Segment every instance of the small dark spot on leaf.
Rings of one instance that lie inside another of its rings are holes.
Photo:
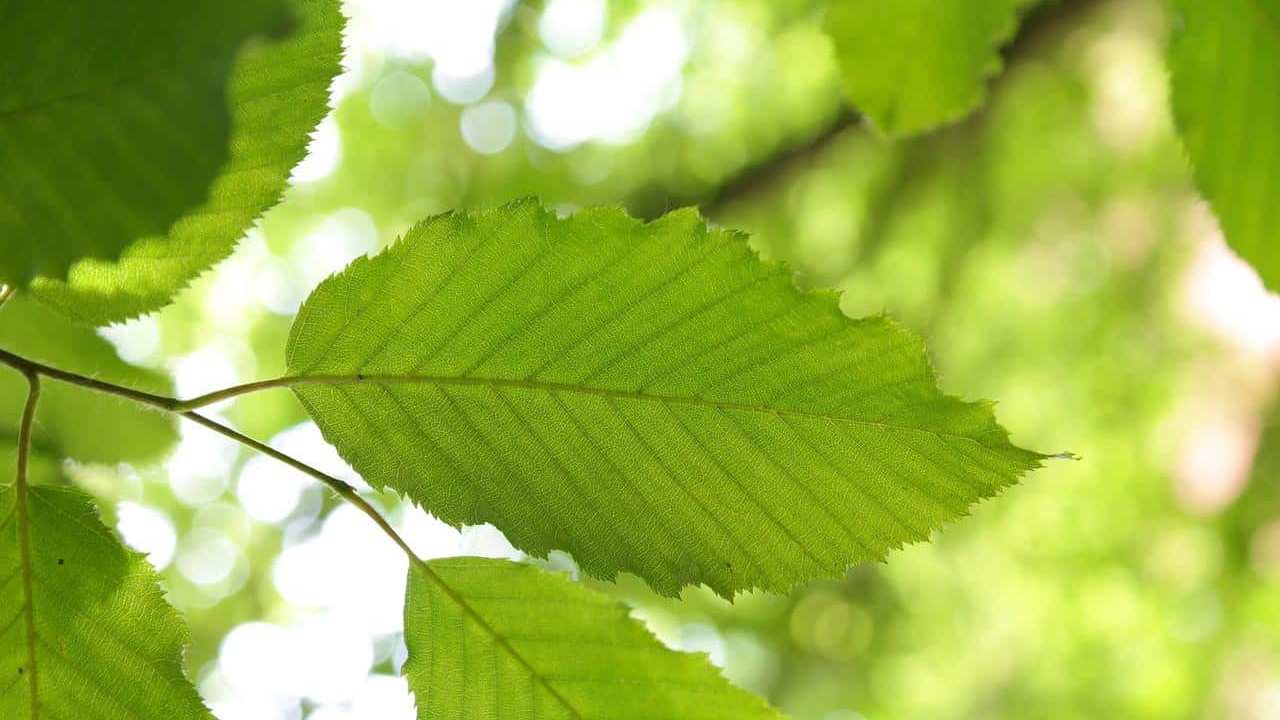
[[[17,670],[19,675],[24,674],[24,668],[21,666],[19,666]]]
[[[59,558],[57,561],[58,565],[64,565],[64,561],[65,562],[63,558]]]

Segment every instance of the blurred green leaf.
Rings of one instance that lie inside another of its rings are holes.
[[[229,121],[226,89],[233,62],[247,38],[277,29],[286,17],[279,2],[255,1],[175,3],[160,0],[108,3],[91,0],[64,0],[60,2],[8,5],[0,32],[0,73],[6,78],[0,94],[0,154],[6,161],[0,180],[0,282],[21,286],[39,275],[58,279],[81,257],[113,258],[137,238],[163,233],[182,214],[200,203],[228,154]]]
[[[926,131],[938,125],[958,119],[979,105],[985,94],[985,82],[1000,69],[999,48],[1015,34],[1020,11],[1033,0],[980,0],[960,3],[953,0],[898,0],[889,3],[876,0],[835,0],[828,9],[826,28],[833,39],[849,100],[883,132],[890,135],[906,135]]]
[[[202,204],[168,227],[140,234],[118,259],[86,258],[73,265],[65,279],[43,275],[32,280],[32,291],[39,300],[82,322],[98,325],[119,321],[160,308],[197,275],[228,254],[256,218],[279,200],[291,170],[305,153],[309,135],[328,110],[329,85],[339,70],[343,19],[336,0],[292,0],[295,27],[286,38],[254,45],[238,56],[227,91],[231,106],[230,155],[206,196],[201,194]],[[31,244],[29,235],[6,233],[15,242]]]
[[[0,679],[0,716],[7,719],[66,718],[93,720],[112,718],[212,718],[181,669],[187,632],[177,612],[164,601],[157,576],[143,556],[125,549],[101,522],[89,498],[80,491],[64,487],[35,487],[25,491],[25,513],[19,506],[22,487],[0,483]]]
[[[43,390],[34,431],[34,442],[52,454],[87,462],[138,462],[158,458],[177,438],[175,419],[126,400],[55,382],[47,382]],[[0,347],[59,368],[149,392],[171,394],[172,386],[165,375],[128,364],[120,359],[112,345],[89,328],[81,327],[18,292],[0,311]],[[15,438],[20,414],[27,390],[26,380],[18,373],[3,367],[0,371],[0,435]]]
[[[669,651],[630,616],[628,608],[612,598],[535,567],[503,560],[467,557],[434,561],[410,568],[405,613],[405,638],[410,654],[403,671],[417,699],[418,718],[493,718],[497,717],[600,718],[642,717],[671,720],[781,718],[761,699],[728,683],[703,656]]]
[[[1276,249],[1280,236],[1280,137],[1280,3],[1275,0],[1175,0],[1174,31],[1169,53],[1173,113],[1199,187],[1212,205],[1230,245],[1257,269],[1269,289],[1280,290],[1280,253]]]
[[[566,549],[592,574],[610,579],[619,571],[633,572],[667,595],[690,583],[705,583],[723,595],[755,587],[783,590],[811,578],[840,575],[851,563],[881,558],[889,549],[920,539],[1037,466],[1042,456],[1013,447],[986,403],[968,404],[939,393],[920,341],[882,316],[853,321],[840,313],[834,295],[800,293],[786,270],[758,260],[741,234],[709,230],[695,212],[679,212],[645,225],[612,208],[586,211],[564,220],[528,201],[486,212],[441,215],[419,224],[386,253],[357,261],[319,286],[298,314],[286,356],[291,372],[313,379],[292,386],[327,438],[372,485],[397,489],[449,524],[493,522],[519,547],[535,554]]]

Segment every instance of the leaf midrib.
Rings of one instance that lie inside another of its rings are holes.
[[[751,404],[692,397],[654,394],[573,384],[522,379],[467,376],[442,376],[357,373],[353,375],[325,374],[288,376],[252,385],[254,389],[308,385],[413,384],[461,387],[482,387],[520,389],[552,393],[564,393],[633,401],[654,402],[769,415],[777,417],[806,419],[835,423],[844,423],[887,430],[928,435],[936,438],[969,442],[984,448],[991,448],[979,439],[968,435],[883,421]]]
[[[502,648],[530,674],[531,678],[544,688],[549,694],[577,720],[586,720],[584,716],[537,669],[512,646],[508,640],[491,625],[480,614],[465,598],[450,586],[440,574],[436,573],[429,563],[414,556],[410,561],[444,592],[446,596],[462,609],[468,615]]]
[[[37,681],[36,632],[34,614],[33,580],[31,554],[29,503],[29,485],[22,472],[13,486],[15,493],[15,539],[18,546],[19,566],[24,604],[22,611],[26,630],[27,678],[31,711],[31,720],[36,720],[39,716],[39,693]]]

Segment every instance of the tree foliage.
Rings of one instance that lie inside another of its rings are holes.
[[[860,231],[843,264],[799,279],[789,266],[760,258],[745,234],[710,224],[695,210],[676,210],[645,223],[612,206],[556,212],[534,199],[427,216],[381,252],[358,258],[314,288],[291,323],[277,306],[276,347],[284,350],[285,374],[178,399],[166,373],[128,364],[91,328],[151,313],[222,258],[278,199],[324,113],[341,55],[343,19],[337,0],[126,5],[74,2],[14,6],[0,29],[0,152],[9,162],[0,178],[0,357],[0,405],[16,409],[0,425],[13,475],[0,483],[0,718],[210,718],[184,669],[185,628],[145,558],[125,549],[69,474],[74,467],[122,465],[122,475],[163,456],[182,417],[323,482],[408,554],[403,671],[421,718],[556,717],[779,718],[765,701],[731,684],[704,657],[668,650],[617,599],[585,585],[637,577],[667,599],[699,584],[730,601],[756,589],[781,594],[816,579],[838,579],[966,514],[1048,458],[1014,445],[989,404],[943,394],[921,339],[882,313],[854,319],[847,308],[878,302],[800,286],[837,284],[853,271],[930,273],[929,302],[944,303],[973,288],[959,269],[986,235],[1033,235],[1034,198],[1019,191],[1074,161],[1047,151],[1012,170],[991,160],[1003,143],[1082,149],[1058,124],[1062,86],[1019,95],[1018,112],[955,124],[980,105],[1004,52],[1035,5],[1031,0],[983,0],[973,3],[838,1],[804,21],[831,40],[849,106],[827,139],[862,117],[878,130],[835,158]],[[1280,7],[1275,0],[1178,0],[1168,61],[1174,117],[1197,181],[1232,244],[1275,287],[1280,112]],[[370,487],[357,487],[240,431],[204,408],[269,389],[289,388],[324,436]],[[575,581],[525,561],[419,558],[382,509],[395,495],[455,527],[489,523],[535,559],[563,550],[591,579]],[[596,182],[588,160],[557,176],[531,151],[519,182],[570,192]],[[991,342],[1019,305],[999,289],[1003,304],[969,318],[967,342]],[[808,199],[801,188],[787,202],[813,204],[831,227],[842,223],[832,195]],[[501,113],[501,100],[465,109],[460,129],[477,154],[476,112]],[[776,211],[773,244],[815,229]],[[410,76],[366,104],[388,124],[391,90],[415,86]],[[768,161],[724,187],[753,188]],[[932,264],[900,260],[928,244]],[[1059,334],[1082,338],[1090,328],[1066,324]],[[1066,182],[1058,194],[1095,198]]]

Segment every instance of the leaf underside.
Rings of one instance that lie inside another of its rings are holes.
[[[414,227],[399,243],[375,258],[363,258],[318,286],[296,319],[286,355],[290,371],[308,379],[292,386],[327,438],[373,486],[396,489],[451,524],[492,522],[522,549],[540,556],[555,548],[571,552],[586,572],[604,578],[631,571],[667,595],[699,582],[725,595],[755,587],[782,591],[811,578],[841,575],[851,563],[881,558],[889,549],[917,540],[1038,465],[1041,456],[1013,447],[986,404],[970,404],[939,394],[921,342],[882,316],[852,321],[840,313],[835,295],[800,293],[784,268],[759,261],[740,234],[709,230],[694,212],[678,212],[646,226],[614,209],[590,210],[564,220],[528,201],[486,212],[439,215]]]
[[[881,131],[890,135],[910,135],[962,118],[982,102],[986,81],[1000,70],[999,48],[1015,33],[1020,11],[1034,0],[977,0],[969,3],[950,0],[837,0],[827,9],[826,30],[832,39],[849,101]]]
[[[303,158],[311,132],[328,111],[329,85],[340,69],[342,18],[338,0],[289,0],[294,18],[286,37],[255,43],[236,58],[227,93],[231,109],[230,154],[197,206],[164,230],[139,234],[118,259],[86,258],[72,265],[65,278],[43,275],[32,279],[31,292],[41,301],[82,322],[101,326],[159,309],[201,272],[228,255],[255,219],[278,201],[294,166]],[[117,3],[104,3],[114,9]]]
[[[28,523],[23,523],[18,510],[18,486],[0,484],[0,716],[8,720],[95,720],[212,719],[182,669],[182,653],[188,636],[178,613],[165,602],[154,572],[143,556],[125,549],[100,521],[87,495],[67,487],[35,487],[27,490]],[[31,555],[25,556],[21,550],[23,533],[27,531]]]
[[[229,119],[225,89],[236,53],[249,37],[268,34],[286,18],[277,2],[206,0],[180,4],[161,0],[133,0],[124,4],[91,0],[61,0],[57,2],[5,3],[0,33],[0,155],[6,162],[0,177],[0,282],[21,286],[37,275],[58,278],[80,257],[114,257],[136,238],[159,233],[201,201],[228,153]]]
[[[750,720],[782,717],[760,699],[728,683],[702,655],[673,652],[662,645],[614,599],[529,565],[482,558],[453,558],[413,566],[409,573],[404,635],[410,652],[403,671],[416,697],[419,718],[460,720],[493,718],[647,720]]]
[[[1231,247],[1257,269],[1268,289],[1280,291],[1280,203],[1275,202],[1280,195],[1280,3],[1275,0],[1177,0],[1174,4],[1177,19],[1170,48],[1171,96],[1174,117],[1200,189],[1211,204]]]

